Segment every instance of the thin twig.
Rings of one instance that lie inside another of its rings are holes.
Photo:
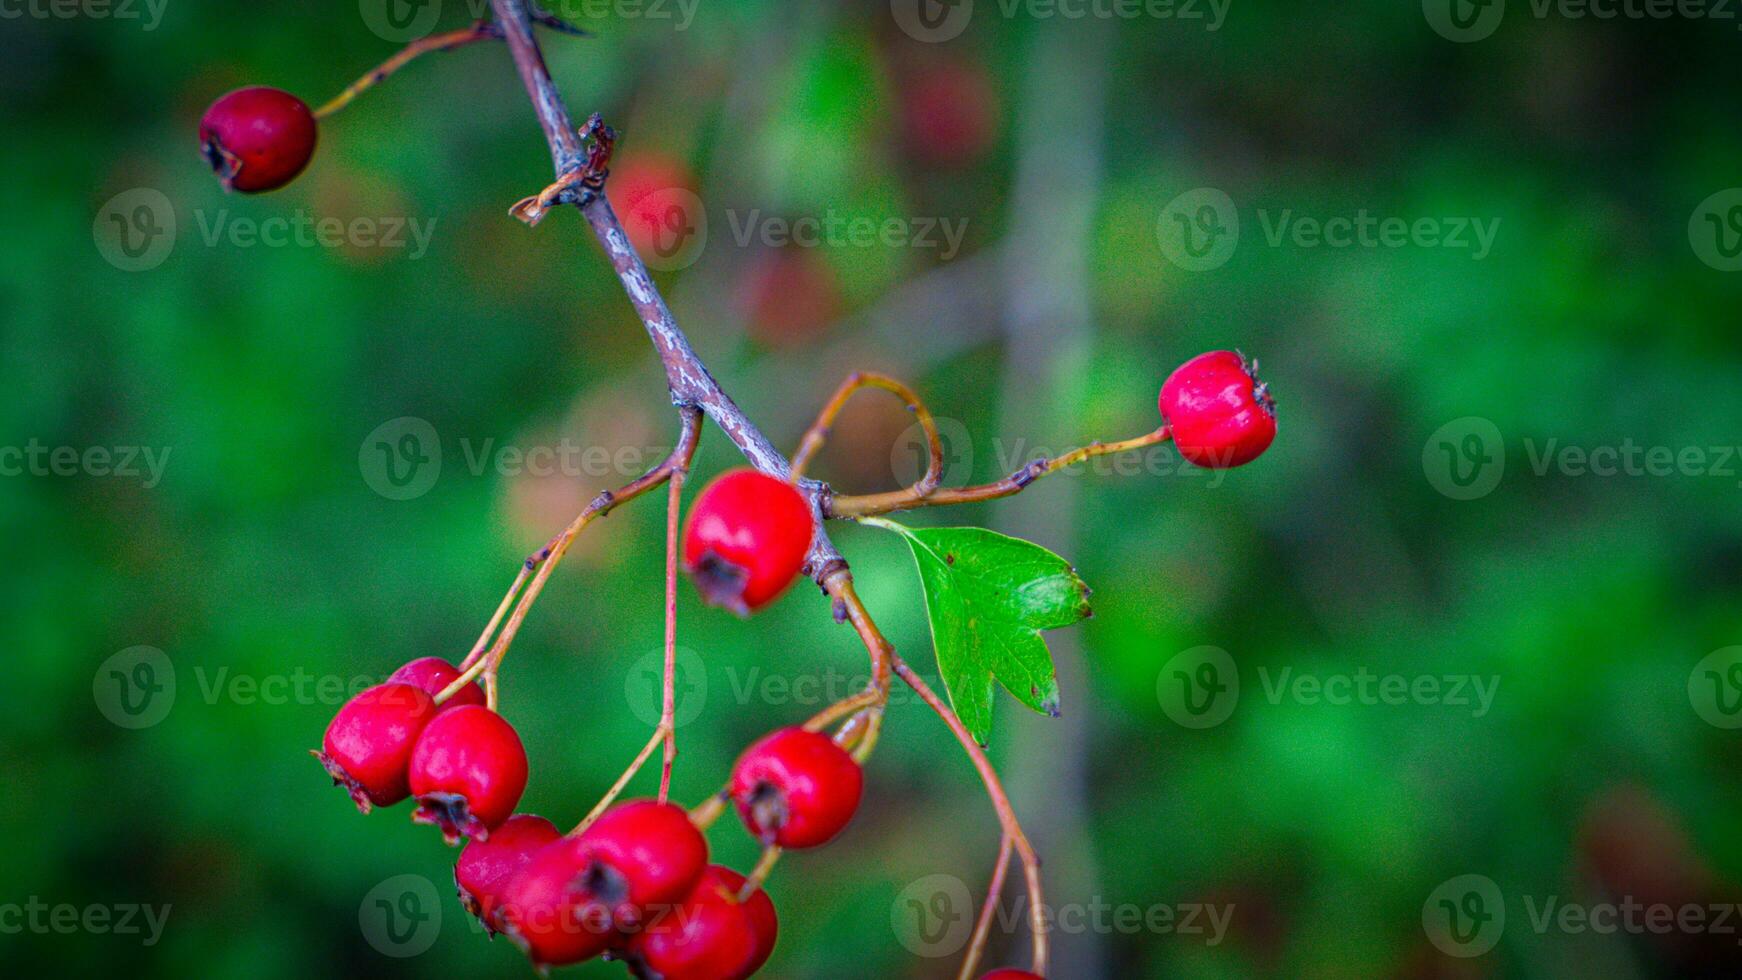
[[[682,427],[678,441],[671,454],[641,477],[616,491],[603,492],[549,545],[530,560],[538,562],[538,571],[516,604],[510,617],[487,654],[476,661],[434,699],[439,705],[483,674],[488,688],[531,606],[537,599],[548,579],[578,535],[594,520],[609,513],[618,506],[664,484],[675,470],[692,459],[699,439],[700,414],[690,408],[680,412]]]
[[[469,27],[426,37],[413,41],[375,68],[364,75],[314,112],[316,118],[325,118],[342,109],[364,92],[380,83],[421,55],[434,52],[452,50],[482,40],[503,38],[503,32],[488,20],[479,20]]]
[[[917,496],[908,490],[857,496],[835,496],[828,500],[828,517],[853,519],[927,507],[989,501],[1015,495],[1039,479],[1091,458],[1151,447],[1168,441],[1171,435],[1166,425],[1150,433],[1133,439],[1110,443],[1096,442],[1051,459],[1037,459],[1002,480],[987,484],[958,488],[941,488],[925,496]]]
[[[673,471],[669,484],[668,509],[666,535],[664,669],[661,722],[659,727],[664,734],[664,754],[658,799],[662,804],[668,801],[673,767],[676,755],[675,722],[676,612],[678,556],[678,533],[682,488],[687,469],[687,461]]]
[[[1005,834],[1010,837],[1023,867],[1029,898],[1033,953],[1033,972],[1045,976],[1048,953],[1048,939],[1039,869],[1039,860],[1018,821],[1000,779],[985,752],[954,713],[909,665],[897,655],[892,655],[893,669],[940,717],[950,729],[978,771]]]
[[[667,732],[663,725],[656,729],[648,741],[629,765],[583,820],[570,832],[570,836],[578,835],[588,827],[613,804],[634,777],[645,765],[655,749],[665,739]]]
[[[895,378],[880,373],[859,371],[849,375],[826,404],[803,437],[792,459],[792,472],[795,478],[802,477],[814,455],[821,449],[839,414],[854,393],[865,388],[877,388],[891,393],[902,399],[907,409],[915,415],[927,438],[928,466],[921,478],[904,492],[919,500],[930,495],[940,485],[943,465],[943,452],[941,438],[931,412],[915,391]]]
[[[970,980],[982,957],[997,906],[1001,896],[1013,847],[1013,839],[1008,833],[1001,836],[1000,853],[994,868],[988,892],[974,929],[968,951],[958,972],[958,980]]]

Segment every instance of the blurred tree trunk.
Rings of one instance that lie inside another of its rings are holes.
[[[1057,452],[1092,437],[1077,425],[1092,374],[1093,312],[1088,288],[1091,235],[1101,177],[1104,112],[1112,31],[1105,17],[1033,25],[1024,64],[1022,90],[1015,106],[1017,163],[1006,265],[1005,360],[998,437],[1013,447],[1016,439]],[[1045,863],[1048,904],[1088,904],[1101,889],[1089,824],[1089,685],[1077,629],[1048,635],[1065,703],[1062,719],[1045,719],[1005,704],[1013,740],[1012,758],[1042,761],[1012,765],[1007,777],[1018,813]],[[1045,480],[997,508],[999,530],[1041,543],[1070,559],[1076,547],[1075,479]],[[1052,976],[1078,978],[1108,977],[1104,937],[1087,930],[1076,934],[1053,933]],[[1011,469],[1027,459],[1009,459]]]

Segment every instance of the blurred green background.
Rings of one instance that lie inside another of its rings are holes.
[[[1096,618],[1053,637],[1065,718],[1035,718],[1001,694],[991,750],[1046,861],[1058,977],[1726,976],[1738,971],[1738,890],[1742,548],[1737,246],[1742,210],[1737,21],[1719,16],[1601,18],[1523,3],[1189,4],[591,3],[557,7],[598,35],[544,41],[576,117],[598,109],[623,132],[616,179],[682,187],[687,248],[657,278],[700,353],[771,438],[789,448],[841,375],[865,367],[908,378],[946,422],[953,483],[995,479],[1043,451],[1149,431],[1160,380],[1193,353],[1228,346],[1259,357],[1279,401],[1280,439],[1251,467],[1208,475],[1159,452],[1114,471],[1054,477],[1008,503],[912,520],[990,525],[1065,553],[1096,590]],[[277,194],[225,197],[196,154],[195,123],[211,99],[242,83],[280,85],[318,104],[396,49],[378,3],[92,3],[7,5],[1,26],[0,491],[8,677],[0,692],[0,961],[8,970],[152,976],[521,975],[517,951],[483,939],[451,896],[451,851],[399,808],[360,818],[307,755],[345,694],[419,655],[463,656],[522,560],[601,489],[626,482],[671,442],[674,422],[643,329],[573,210],[528,230],[505,211],[551,178],[547,153],[505,49],[490,43],[422,60],[327,122],[311,170]],[[832,847],[786,858],[771,884],[784,933],[768,977],[953,977],[962,909],[933,898],[983,894],[998,832],[974,774],[934,715],[898,695],[855,824]],[[630,758],[656,717],[648,664],[660,641],[662,507],[647,500],[590,529],[533,612],[504,673],[504,705],[534,760],[524,808],[572,824]],[[678,611],[687,667],[675,795],[692,804],[716,789],[742,745],[851,691],[865,654],[807,586],[747,623],[701,607],[686,585]],[[929,676],[936,675],[915,574],[901,542],[875,529],[832,527],[886,633]],[[819,474],[852,491],[883,489],[913,475],[915,440],[900,406],[867,395],[843,417]],[[1542,913],[1623,905],[1709,910],[1703,926],[1596,928]],[[1206,718],[1181,699],[1203,663],[1239,686]],[[1332,246],[1311,233],[1366,214],[1410,231]],[[990,962],[1026,962],[1020,912],[1007,910]],[[755,851],[730,819],[711,833],[718,857],[746,869]],[[1364,675],[1401,678],[1400,698],[1325,698]],[[274,236],[273,218],[343,221],[335,237]],[[838,229],[800,245],[767,244],[805,217]],[[459,28],[472,14],[451,2],[400,11]],[[700,473],[735,465],[729,445],[709,430]],[[895,221],[890,239],[854,239],[849,220]]]

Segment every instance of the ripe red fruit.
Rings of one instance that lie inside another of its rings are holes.
[[[588,960],[605,952],[618,938],[607,909],[586,890],[591,857],[575,854],[574,838],[562,838],[534,853],[523,869],[511,877],[501,891],[498,927],[526,953],[535,967],[563,966]]]
[[[461,671],[444,659],[437,657],[424,657],[407,663],[388,676],[388,683],[405,683],[421,688],[433,698],[461,676]],[[480,686],[474,683],[456,692],[451,698],[439,705],[439,710],[447,710],[463,705],[484,705],[486,701],[484,693]]]
[[[585,868],[585,889],[606,907],[616,925],[625,926],[639,921],[644,910],[678,902],[688,893],[707,866],[707,842],[683,808],[650,800],[624,803],[609,810],[571,842],[573,858]]]
[[[280,89],[259,86],[239,89],[222,96],[207,109],[198,128],[202,152],[226,189],[254,193],[280,188],[300,174],[311,158],[317,141],[317,123],[305,102]]]
[[[622,945],[621,930],[637,930],[649,911],[676,904],[689,893],[707,866],[707,843],[681,807],[649,801],[634,801],[610,809],[578,836],[565,837],[539,851],[503,890],[501,912],[502,930],[521,946],[537,966],[560,965],[583,961]]]
[[[828,736],[794,727],[778,730],[749,747],[735,765],[729,791],[746,826],[762,843],[787,848],[816,847],[834,838],[850,821],[861,799],[864,777],[858,764]]]
[[[721,475],[698,494],[687,521],[683,543],[684,566],[706,602],[746,615],[772,601],[791,583],[803,565],[815,531],[814,515],[804,496],[790,483],[751,469],[737,469]]]
[[[631,936],[625,954],[637,976],[673,980],[744,980],[761,968],[772,951],[778,929],[773,903],[760,888],[741,904],[736,897],[745,884],[744,877],[722,866],[709,866],[681,903],[662,910]]]
[[[337,785],[344,785],[360,812],[368,813],[372,806],[390,806],[408,797],[408,765],[419,737],[436,713],[436,708],[428,694],[409,684],[387,683],[363,691],[340,709],[325,732],[322,751],[312,752],[320,760]]]
[[[1011,968],[1001,968],[982,975],[981,980],[1045,980],[1038,975],[1027,971]]]
[[[462,850],[455,866],[454,878],[462,904],[479,919],[492,934],[500,930],[500,915],[503,891],[511,879],[532,861],[535,854],[563,835],[548,819],[528,814],[517,814],[490,833],[488,839],[471,840]]]
[[[1256,381],[1256,362],[1248,363],[1238,352],[1218,351],[1197,356],[1174,371],[1162,386],[1157,405],[1183,458],[1206,468],[1232,468],[1252,461],[1270,446],[1276,434],[1274,403],[1267,386]]]
[[[439,713],[425,728],[413,749],[409,769],[409,787],[418,802],[413,821],[439,825],[448,844],[456,843],[461,836],[485,839],[512,814],[524,791],[528,773],[527,758],[521,742],[510,723],[485,706],[466,705]]]

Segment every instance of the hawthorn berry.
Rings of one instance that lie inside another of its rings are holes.
[[[220,97],[206,110],[199,127],[200,149],[226,189],[248,193],[269,191],[284,186],[301,173],[311,159],[317,140],[317,121],[308,106],[297,97],[277,88],[258,86],[239,89]]]
[[[497,713],[479,705],[465,705],[438,714],[424,729],[413,748],[409,769],[409,788],[419,803],[412,820],[437,825],[450,845],[463,836],[484,840],[513,813],[527,783],[528,765],[523,745],[511,725]]]
[[[581,962],[610,950],[626,948],[624,933],[638,929],[650,910],[675,905],[688,894],[707,867],[707,843],[682,808],[649,800],[624,803],[610,809],[579,835],[564,837],[534,854],[525,868],[511,878],[502,894],[500,918],[503,930],[541,967]]]
[[[1266,384],[1257,382],[1255,361],[1248,363],[1240,354],[1230,351],[1216,351],[1194,357],[1172,373],[1161,388],[1157,405],[1183,458],[1205,468],[1233,468],[1252,461],[1270,446],[1276,435],[1274,402]]]
[[[790,585],[803,564],[815,533],[814,515],[804,496],[790,483],[752,469],[736,469],[723,474],[703,489],[693,504],[684,532],[683,555],[685,569],[692,577],[705,601],[744,615],[769,603]]]
[[[591,858],[575,853],[574,838],[562,838],[533,853],[524,868],[512,875],[501,890],[497,927],[515,942],[537,968],[574,964],[600,956],[619,939],[605,906],[587,891]]]
[[[729,791],[748,830],[765,844],[791,848],[816,847],[834,838],[850,821],[862,797],[863,775],[859,764],[827,735],[794,727],[780,729],[750,746],[738,760],[732,774]]]
[[[650,800],[626,802],[609,810],[570,842],[574,857],[585,866],[585,890],[605,907],[619,927],[637,922],[645,909],[679,902],[693,886],[707,866],[707,842],[682,807]]]
[[[388,682],[363,691],[340,708],[325,732],[322,750],[313,752],[338,785],[344,785],[361,813],[368,813],[372,806],[391,806],[409,796],[408,766],[418,739],[436,713],[436,707],[428,694],[414,685]]]
[[[411,661],[394,671],[388,678],[388,683],[405,683],[419,687],[434,698],[461,676],[461,671],[444,659],[432,656]],[[438,710],[446,710],[463,705],[484,705],[486,701],[482,687],[474,683],[461,689],[450,698],[438,706]]]
[[[737,899],[747,880],[737,873],[718,865],[708,867],[681,903],[663,909],[630,937],[624,954],[633,974],[645,980],[745,980],[761,968],[772,952],[778,928],[774,906],[764,890],[758,889],[742,902]]]
[[[488,838],[469,841],[462,850],[455,866],[454,876],[460,899],[469,912],[478,917],[492,935],[500,929],[499,917],[504,889],[513,876],[529,864],[536,853],[563,835],[548,819],[528,814],[517,814],[495,829]]]

